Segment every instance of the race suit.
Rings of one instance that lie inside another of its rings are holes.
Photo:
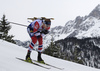
[[[41,26],[43,25],[42,20],[38,19],[39,20],[36,20],[31,23],[30,24],[27,29],[28,32],[32,40],[32,41],[29,46],[29,50],[31,51],[34,47],[35,43],[38,41],[39,43],[38,48],[38,52],[42,52],[43,46],[43,34],[44,36],[43,32],[41,35],[41,32],[44,28]],[[49,29],[48,28],[48,30],[49,30]]]

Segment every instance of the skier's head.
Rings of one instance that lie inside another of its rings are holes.
[[[43,22],[43,27],[47,30],[49,30],[51,25],[51,20],[49,19],[45,19]]]

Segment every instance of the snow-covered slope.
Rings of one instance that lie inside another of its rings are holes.
[[[28,50],[24,48],[13,44],[11,43],[5,42],[7,41],[0,40],[0,71],[61,71],[61,70],[56,69],[51,67],[51,69],[47,70],[49,69],[45,69],[41,67],[39,67],[35,65],[24,62],[17,59],[15,58],[17,57],[21,58],[25,58],[25,56],[27,51]],[[63,68],[65,69],[63,70],[62,71],[100,71],[99,69],[97,69],[89,67],[82,65],[67,61],[55,58],[44,54],[42,56],[45,62],[46,62],[52,65]],[[35,51],[33,51],[31,56],[33,60],[34,59],[37,59],[37,52]]]

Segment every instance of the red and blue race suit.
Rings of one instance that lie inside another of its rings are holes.
[[[38,52],[42,52],[43,46],[43,34],[44,36],[43,32],[41,35],[41,32],[44,28],[41,26],[43,25],[42,20],[38,19],[36,20],[35,20],[31,23],[30,24],[27,28],[28,33],[30,36],[32,40],[32,41],[29,46],[29,50],[31,51],[34,47],[35,43],[38,41],[39,42],[38,51]],[[48,31],[50,29],[49,27]]]

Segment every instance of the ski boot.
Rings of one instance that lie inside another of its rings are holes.
[[[30,63],[32,63],[32,59],[30,57],[31,51],[28,50],[26,57],[26,61]]]
[[[40,63],[45,64],[44,60],[41,58],[41,52],[38,52],[38,60],[36,60]]]

